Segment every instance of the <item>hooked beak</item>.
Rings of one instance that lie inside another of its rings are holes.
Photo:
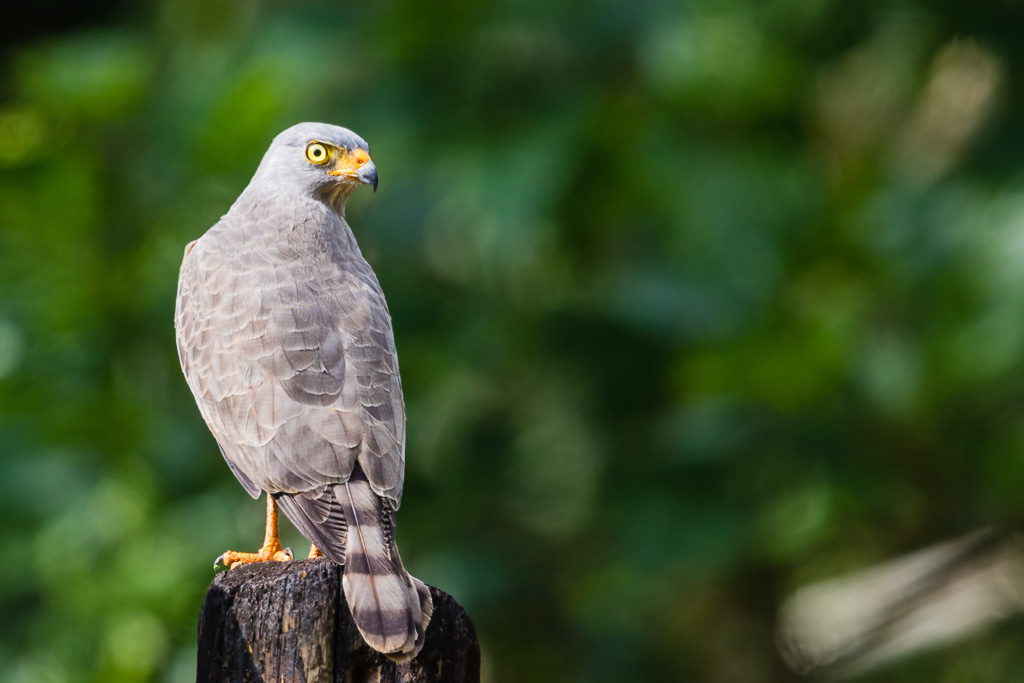
[[[376,192],[378,184],[378,177],[377,170],[373,161],[371,160],[361,166],[354,176],[362,183],[371,185],[374,192]]]
[[[339,176],[354,179],[361,183],[371,185],[375,192],[377,188],[378,179],[376,167],[366,150],[360,148],[348,153],[342,152],[332,169],[325,172],[330,176]]]

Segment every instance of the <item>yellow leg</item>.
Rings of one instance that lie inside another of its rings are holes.
[[[287,561],[292,559],[291,549],[283,549],[280,542],[278,528],[277,507],[272,496],[267,493],[267,512],[265,538],[263,547],[255,553],[245,553],[234,551],[227,551],[217,558],[215,562],[215,567],[223,565],[231,568],[237,565],[259,562],[276,561]]]
[[[323,553],[319,551],[319,549],[313,544],[311,546],[308,558],[313,558],[324,557]]]

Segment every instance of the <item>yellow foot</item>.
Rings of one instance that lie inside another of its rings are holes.
[[[232,568],[236,565],[263,562],[276,561],[280,562],[293,560],[291,548],[282,548],[278,533],[277,508],[273,497],[268,494],[267,499],[267,517],[264,543],[260,550],[255,553],[245,553],[233,551],[228,551],[219,556],[215,561],[214,567],[215,571],[220,567]]]
[[[214,565],[215,569],[222,566],[230,569],[237,565],[262,562],[276,561],[281,562],[293,560],[292,550],[289,548],[280,549],[278,544],[277,549],[264,547],[255,553],[248,553],[233,551],[227,551],[217,558]]]
[[[308,557],[309,558],[313,558],[324,557],[324,555],[315,545],[311,545],[310,551]]]

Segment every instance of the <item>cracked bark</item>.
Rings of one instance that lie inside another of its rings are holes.
[[[210,585],[199,619],[197,683],[360,683],[367,681],[386,683],[478,683],[480,679],[480,652],[473,624],[461,606],[449,595],[431,586],[434,609],[423,649],[413,661],[399,665],[368,647],[355,627],[341,589],[341,567],[326,559],[248,565],[220,573]]]

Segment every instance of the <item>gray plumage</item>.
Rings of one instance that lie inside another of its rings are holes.
[[[376,184],[376,172],[364,141],[346,128],[305,122],[276,136],[248,186],[218,223],[187,247],[180,274],[175,320],[180,363],[200,410],[233,473],[254,498],[267,491],[297,528],[329,558],[344,565],[344,590],[356,624],[370,645],[400,661],[415,656],[421,647],[432,609],[428,589],[405,571],[394,542],[394,514],[401,502],[404,472],[405,412],[390,316],[378,280],[361,253],[343,214],[346,197],[360,182]],[[365,160],[357,172],[330,175],[333,164],[312,162],[306,155],[310,141],[322,142],[340,158],[363,149]]]

